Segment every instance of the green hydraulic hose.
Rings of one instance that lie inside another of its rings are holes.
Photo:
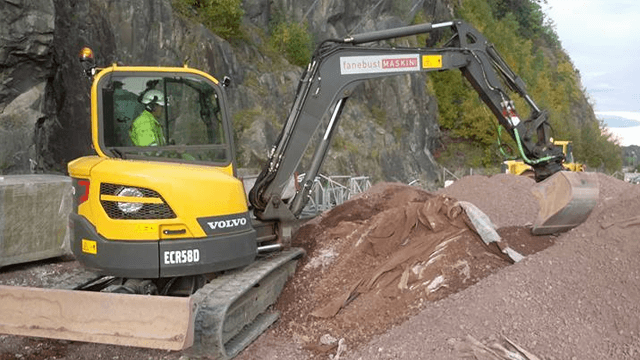
[[[505,160],[516,160],[518,156],[511,156],[506,153],[505,153],[501,139],[501,136],[503,127],[502,125],[498,125],[498,134],[497,141],[499,150]]]
[[[524,153],[520,139],[520,137],[517,129],[515,128],[513,129],[517,145],[518,145],[518,149],[524,161],[528,164],[533,165],[538,164],[542,162],[551,160],[555,157],[551,156],[547,156],[536,160],[530,160]]]
[[[518,147],[518,151],[524,162],[530,165],[538,164],[542,162],[551,160],[554,158],[551,156],[547,156],[536,160],[532,160],[527,157],[524,152],[520,138],[518,130],[515,128],[513,129],[517,146]],[[500,151],[504,157],[508,160],[513,160],[517,157],[511,157],[506,154],[503,150],[501,145],[502,145],[500,138],[502,132],[503,126],[499,125],[498,128],[498,143]]]

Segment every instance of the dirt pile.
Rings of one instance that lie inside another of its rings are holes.
[[[303,227],[294,240],[294,245],[305,247],[308,253],[307,260],[301,264],[295,277],[286,288],[277,306],[283,315],[277,334],[296,339],[310,349],[324,351],[331,349],[331,345],[321,344],[321,337],[328,335],[336,339],[344,338],[353,346],[365,342],[375,334],[383,333],[393,326],[401,323],[424,307],[427,303],[441,299],[472,285],[488,275],[511,263],[495,244],[485,245],[471,225],[467,216],[455,198],[443,194],[447,192],[461,194],[460,189],[472,184],[484,188],[502,188],[508,185],[513,195],[529,189],[533,181],[510,177],[495,177],[488,183],[485,177],[466,179],[441,194],[432,194],[414,187],[400,184],[381,183],[357,197],[327,212]],[[513,249],[527,255],[548,247],[553,243],[553,237],[532,237],[522,223],[522,218],[535,217],[537,205],[515,206],[497,201],[511,194],[502,194],[489,202],[484,202],[511,212],[500,218],[501,223],[514,225],[500,229],[501,238]],[[473,189],[485,196],[491,196],[486,189]]]
[[[470,335],[489,344],[492,337],[506,336],[542,359],[613,359],[628,360],[640,358],[640,272],[638,230],[640,226],[640,187],[598,173],[599,189],[599,202],[585,223],[558,237],[554,246],[490,276],[476,285],[425,308],[419,315],[373,340],[359,350],[349,354],[349,359],[412,359],[416,358],[446,360],[461,359],[461,354],[456,351],[461,341]],[[492,200],[479,201],[478,206],[491,206]],[[498,191],[488,189],[490,196]],[[502,209],[500,215],[509,209]]]
[[[451,186],[441,189],[436,193],[446,195],[459,200],[471,202],[490,217],[491,221],[499,228],[510,226],[524,226],[532,224],[536,218],[539,211],[539,203],[530,191],[535,182],[526,176],[515,176],[507,174],[499,174],[490,177],[478,175],[467,176],[455,181]]]

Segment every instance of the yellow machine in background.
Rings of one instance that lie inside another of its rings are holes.
[[[572,151],[572,141],[563,141],[557,140],[552,143],[557,146],[562,146],[565,157],[565,161],[563,165],[567,170],[578,172],[582,172],[586,170],[586,165],[579,163],[575,162]]]
[[[586,165],[574,161],[572,150],[572,141],[553,140],[553,144],[559,147],[562,146],[562,151],[565,156],[565,159],[562,165],[567,170],[575,172],[584,172],[586,169]],[[507,160],[503,162],[503,172],[510,174],[528,176],[532,178],[534,177],[534,171],[532,167],[521,160]]]

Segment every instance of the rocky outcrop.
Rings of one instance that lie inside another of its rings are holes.
[[[55,14],[53,0],[28,1],[4,0],[0,2],[0,16],[2,20],[0,30],[0,172],[29,172],[33,165],[36,151],[33,139],[36,128],[42,124],[45,110],[45,87],[54,67],[51,49],[54,36],[54,22]]]
[[[289,64],[282,57],[262,54],[259,49],[266,43],[270,20],[277,15],[291,21],[306,22],[316,40],[410,24],[418,10],[430,17],[427,21],[442,21],[452,18],[445,0],[414,0],[405,2],[326,0],[244,0],[246,41],[225,41],[197,23],[193,23],[174,12],[170,0],[115,0],[107,2],[92,0],[0,0],[0,15],[9,20],[0,24],[0,68],[2,79],[0,86],[0,136],[3,144],[0,150],[0,173],[65,172],[68,161],[91,152],[89,109],[89,81],[84,78],[76,56],[83,46],[92,46],[99,64],[120,63],[130,65],[151,64],[176,66],[186,63],[219,77],[229,75],[234,82],[229,91],[230,107],[233,115],[239,161],[243,166],[260,167],[286,116],[302,69]],[[410,181],[416,179],[434,180],[438,171],[431,152],[438,140],[439,132],[436,120],[437,103],[427,89],[425,75],[390,78],[364,84],[348,103],[337,138],[322,169],[324,173],[370,175],[376,180]]]
[[[271,13],[283,13],[289,19],[301,22],[306,21],[313,34],[319,39],[334,38],[342,38],[347,35],[391,28],[410,24],[414,19],[417,13],[421,11],[428,16],[427,21],[446,21],[453,16],[452,9],[446,0],[418,0],[396,1],[378,0],[374,1],[360,0],[351,1],[344,0],[274,0]]]
[[[3,0],[0,4],[0,16],[3,20],[0,29],[0,38],[2,42],[0,49],[0,66],[2,77],[2,83],[0,83],[0,109],[2,109],[15,98],[46,80],[52,67],[51,46],[53,39],[55,11],[52,0],[25,1],[13,0]]]

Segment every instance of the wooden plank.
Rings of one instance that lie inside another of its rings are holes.
[[[118,294],[80,291],[4,286],[0,284],[0,333],[18,335],[130,346],[171,350],[181,350],[192,346],[194,334],[194,307],[191,298]]]

